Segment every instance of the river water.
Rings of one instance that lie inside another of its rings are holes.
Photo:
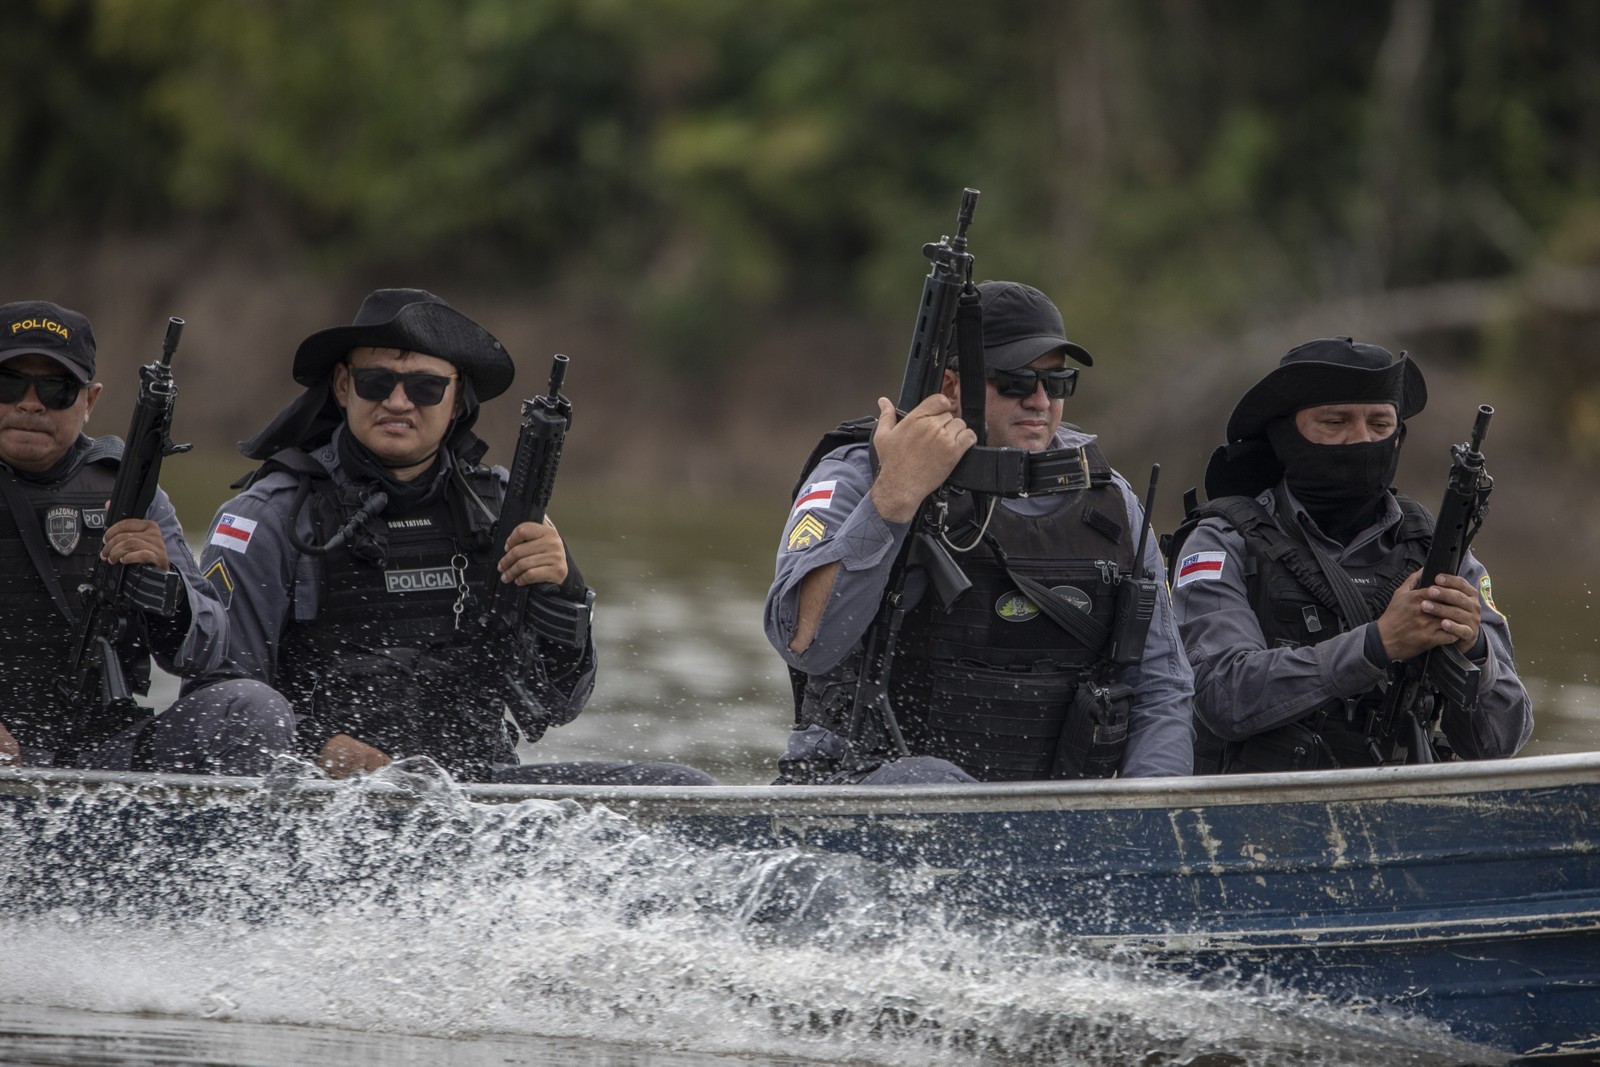
[[[40,907],[0,917],[0,1064],[410,1064],[668,1067],[690,1064],[1012,1064],[1091,1065],[1452,1064],[1489,1062],[1427,1025],[1334,1007],[1259,985],[1198,984],[1124,960],[1091,959],[1038,930],[971,931],[905,883],[886,910],[882,887],[844,862],[806,875],[827,881],[833,906],[802,921],[762,920],[768,898],[801,869],[796,855],[711,853],[658,837],[608,810],[534,802],[494,810],[468,803],[445,782],[430,784],[429,817],[397,831],[368,821],[352,784],[349,805],[306,817],[294,840],[329,843],[289,863],[275,838],[236,838],[202,868],[169,869],[156,842],[133,840],[121,858],[40,889]],[[591,708],[575,723],[554,731],[524,758],[668,758],[699,765],[733,785],[768,782],[789,721],[787,676],[760,634],[760,609],[778,517],[737,512],[618,525],[597,509],[563,526],[600,598],[595,619],[603,670]],[[1530,753],[1600,748],[1600,662],[1585,631],[1531,614],[1518,648],[1541,721]],[[124,880],[160,872],[160,906],[127,906]],[[0,864],[35,863],[14,853],[0,839]]]

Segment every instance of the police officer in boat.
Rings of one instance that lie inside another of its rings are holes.
[[[1423,411],[1428,393],[1417,364],[1374,344],[1335,337],[1309,341],[1292,349],[1236,404],[1204,479],[1209,500],[1186,524],[1172,550],[1174,608],[1196,678],[1197,773],[1298,770],[1426,761],[1451,752],[1463,758],[1510,757],[1527,741],[1532,729],[1531,701],[1517,674],[1507,620],[1495,607],[1489,575],[1469,550],[1458,575],[1441,574],[1429,588],[1413,588],[1431,543],[1434,523],[1426,508],[1392,489],[1408,419]],[[1445,702],[1438,733],[1410,753],[1405,733],[1373,734],[1396,663],[1451,645],[1479,669],[1479,696],[1470,712]]]
[[[99,559],[139,570],[138,588],[174,586],[175,598],[145,597],[113,651],[132,694],[148,692],[152,657],[165,671],[190,676],[216,673],[223,663],[227,633],[226,615],[199,572],[171,502],[159,488],[146,515],[104,525],[125,443],[115,436],[91,437],[83,433],[104,388],[95,378],[97,346],[89,318],[49,301],[28,300],[0,305],[0,534],[0,582],[5,610],[0,626],[6,652],[0,664],[0,766],[46,766],[247,775],[264,774],[276,755],[292,747],[292,714],[280,696],[259,682],[228,677],[193,689],[162,713],[145,715],[108,737],[77,728],[98,714],[57,684],[67,674],[84,602],[79,588],[89,581]]]
[[[954,370],[944,371],[942,388],[901,418],[887,398],[878,399],[878,418],[847,423],[825,439],[820,460],[805,472],[784,529],[765,613],[766,636],[796,674],[797,719],[780,766],[781,781],[796,783],[920,784],[1074,777],[1085,773],[1133,776],[1187,775],[1192,767],[1192,680],[1168,603],[1164,567],[1153,539],[1140,539],[1146,523],[1137,493],[1107,462],[1093,435],[1062,422],[1065,399],[1075,392],[1079,370],[1067,363],[1093,364],[1089,351],[1065,338],[1061,313],[1043,292],[1016,281],[985,281],[980,285],[988,443],[1033,452],[1078,447],[1090,476],[1087,488],[1058,495],[991,497],[980,515],[971,494],[951,495],[951,539],[965,549],[954,557],[972,584],[945,613],[935,606],[926,568],[907,562],[904,623],[891,667],[889,700],[909,753],[852,728],[852,703],[870,636],[916,514],[977,440],[960,415],[960,383]],[[1104,642],[1084,638],[1110,618],[1117,576],[1153,576],[1142,655],[1131,665],[1112,668]],[[1079,748],[1072,739],[1099,736],[1090,720],[1116,724],[1115,740]],[[1018,583],[1030,575],[1037,593],[1024,596]],[[1089,627],[1064,627],[1079,615],[1092,619]],[[1041,608],[1034,596],[1071,601]]]
[[[229,656],[237,668],[278,688],[295,706],[301,747],[333,778],[373,771],[400,757],[430,756],[462,781],[709,785],[709,775],[679,764],[596,761],[518,765],[508,708],[529,743],[580,714],[596,682],[596,654],[587,618],[592,596],[553,523],[518,524],[505,544],[489,543],[508,472],[479,463],[488,447],[472,431],[482,404],[511,386],[515,368],[505,349],[487,330],[433,294],[418,289],[382,289],[368,295],[351,324],[317,331],[298,346],[292,374],[307,390],[240,450],[263,463],[215,516],[200,566],[226,605],[233,630]],[[529,586],[538,604],[519,634],[499,634],[474,628],[494,581]]]

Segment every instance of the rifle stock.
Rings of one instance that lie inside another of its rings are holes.
[[[175,570],[161,574],[144,565],[128,566],[98,560],[90,581],[82,587],[83,613],[78,622],[67,670],[60,682],[61,691],[80,709],[77,720],[64,731],[64,749],[82,749],[107,739],[147,713],[133,699],[116,650],[135,624],[137,611],[171,617],[182,594],[182,583]],[[156,496],[162,462],[166,456],[190,450],[190,444],[175,445],[169,438],[177,389],[170,367],[184,327],[183,318],[169,318],[160,360],[140,367],[140,387],[105,521],[106,529],[127,518],[145,518]]]
[[[1482,672],[1452,645],[1435,648],[1398,666],[1381,708],[1368,733],[1368,744],[1376,760],[1384,762],[1384,747],[1403,727],[1410,738],[1408,749],[1410,762],[1432,762],[1433,752],[1427,737],[1429,726],[1442,711],[1439,700],[1470,713],[1477,707]],[[1493,481],[1487,474],[1481,448],[1494,408],[1480,404],[1468,442],[1451,446],[1452,462],[1428,554],[1415,588],[1431,585],[1440,574],[1459,574],[1472,541],[1484,522]]]

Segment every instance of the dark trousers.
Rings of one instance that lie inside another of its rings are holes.
[[[84,769],[124,771],[130,770],[244,776],[260,776],[269,770],[276,755],[292,750],[294,716],[288,702],[272,688],[253,680],[231,679],[211,683],[186,693],[160,714],[153,714],[97,746],[79,753],[71,766]],[[24,750],[24,762],[35,765],[54,764],[54,753]]]

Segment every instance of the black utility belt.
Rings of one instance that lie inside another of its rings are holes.
[[[1073,446],[1037,452],[1013,448],[973,447],[964,454],[946,481],[947,485],[972,492],[1015,497],[1052,494],[1087,489],[1092,485],[1088,457],[1082,448]]]

